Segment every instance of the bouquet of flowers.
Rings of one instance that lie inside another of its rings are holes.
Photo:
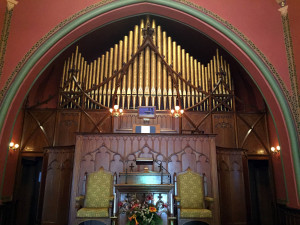
[[[158,208],[149,202],[154,199],[152,195],[148,195],[145,200],[145,201],[141,203],[138,199],[134,199],[131,201],[120,202],[119,205],[121,207],[120,210],[122,213],[126,213],[128,218],[126,225],[161,225],[162,223],[162,219],[158,213]]]

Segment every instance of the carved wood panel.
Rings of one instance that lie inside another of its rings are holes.
[[[74,146],[72,147],[58,147],[48,148],[45,150],[47,159],[48,159],[47,165],[47,172],[45,184],[43,209],[42,220],[43,225],[49,224],[64,225],[68,224],[69,205],[71,188],[72,180],[73,164],[74,156]]]
[[[168,111],[161,111],[158,113],[156,113],[156,117],[154,119],[150,119],[147,123],[146,125],[154,125],[159,124],[160,126],[160,133],[179,133],[179,127],[180,119],[176,119],[172,117]],[[133,131],[133,125],[141,125],[145,124],[145,123],[142,118],[139,118],[137,112],[135,111],[133,112],[129,112],[125,113],[120,117],[114,118],[114,133],[132,133]]]
[[[227,113],[225,114],[213,114],[213,133],[219,134],[216,136],[216,140],[217,146],[222,147],[232,148],[236,147],[235,135],[236,131],[234,123],[234,114]]]
[[[208,190],[208,195],[215,198],[216,219],[218,222],[218,188],[216,164],[216,160],[215,139],[214,135],[151,135],[121,134],[105,134],[101,135],[85,134],[78,134],[76,141],[76,147],[74,163],[73,187],[71,203],[71,211],[75,202],[75,197],[84,193],[84,184],[85,172],[91,173],[99,169],[101,166],[108,171],[119,173],[125,171],[125,169],[130,170],[130,166],[137,157],[151,157],[155,160],[159,161],[172,174],[184,171],[189,167],[194,171],[200,173],[205,173],[207,178]],[[159,171],[158,164],[154,163],[154,164],[146,167],[153,171]],[[144,166],[135,166],[132,171],[142,171]],[[75,211],[73,210],[70,215],[70,221],[73,221],[75,217]]]
[[[80,131],[80,113],[75,111],[62,111],[58,113],[58,117],[56,125],[56,127],[55,146],[61,146],[74,145],[75,139],[75,133]]]
[[[243,151],[240,149],[228,149],[218,148],[217,151],[218,175],[219,184],[220,202],[220,210],[222,225],[234,225],[232,224],[242,225],[247,224],[246,197],[245,194],[245,187],[243,171]]]

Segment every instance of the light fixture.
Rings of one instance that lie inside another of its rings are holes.
[[[272,145],[271,150],[271,152],[274,154],[280,154],[280,146],[274,147]]]
[[[184,112],[184,111],[182,108],[181,110],[179,106],[175,106],[175,110],[173,109],[171,109],[171,113],[173,117],[177,118],[182,116]]]
[[[10,142],[9,145],[9,149],[14,150],[12,151],[16,151],[19,147],[19,144],[16,143],[16,145],[14,142]]]
[[[123,109],[120,109],[118,105],[117,104],[113,106],[115,107],[109,109],[110,112],[112,116],[117,117],[122,115],[123,113]]]

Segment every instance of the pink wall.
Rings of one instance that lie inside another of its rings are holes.
[[[285,53],[281,16],[278,10],[279,7],[274,0],[263,1],[259,0],[245,1],[236,0],[224,1],[213,0],[209,1],[195,0],[191,0],[214,13],[230,23],[253,42],[257,48],[265,54],[277,71],[282,77],[288,89],[290,88],[287,59],[283,53]],[[19,4],[15,6],[11,23],[10,31],[5,58],[5,63],[0,80],[0,88],[2,89],[6,81],[11,74],[18,63],[31,48],[37,42],[52,29],[64,20],[89,5],[96,3],[98,1],[86,0],[88,1],[75,0],[71,2],[66,0],[58,1],[43,0],[43,1],[27,0],[29,1],[19,1]],[[41,60],[43,63],[37,64],[31,73],[36,75],[51,58],[55,56],[59,48],[55,51],[47,55]],[[35,76],[26,78],[22,89],[20,89],[19,96],[23,96],[33,81]],[[290,177],[290,188],[289,192],[295,191],[295,181]],[[2,146],[9,138],[9,133],[2,133]],[[12,112],[17,111],[18,105],[23,101],[19,99],[16,104],[11,106]],[[4,152],[0,152],[0,171],[3,170],[3,161]],[[275,112],[276,104],[273,104],[274,114],[276,118],[282,119],[280,112]],[[281,128],[283,142],[288,142],[288,137],[284,134],[285,128]],[[291,167],[290,160],[291,155],[288,152],[285,159]],[[296,36],[297,30],[294,21],[292,35]],[[266,98],[274,98],[270,92],[266,92]],[[9,119],[5,125],[8,127],[12,126],[12,122]],[[297,198],[297,194],[291,194],[291,198]],[[297,63],[299,60],[300,53],[296,55]],[[255,66],[252,65],[253,71],[248,71],[255,73]],[[12,189],[8,188],[7,193],[12,193]],[[66,38],[65,43],[68,43],[71,39]],[[246,65],[248,60],[240,61]],[[130,11],[126,14],[133,14],[135,11]],[[295,17],[296,12],[290,13]],[[261,88],[270,88],[262,85]],[[0,181],[2,178],[2,172],[0,174]],[[5,0],[1,0],[1,6]],[[9,116],[13,118],[15,114]],[[2,14],[0,10],[0,19]],[[225,38],[220,35],[219,38]],[[60,43],[61,47],[64,43]],[[127,13],[123,11],[124,15]],[[230,47],[229,45],[224,47]]]
[[[300,5],[298,0],[289,0],[287,1],[289,9],[288,7],[288,9],[290,26],[291,33],[293,45],[293,51],[295,59],[295,63],[299,66],[296,68],[298,72],[298,77],[297,75],[298,81],[298,90],[300,86],[300,77],[299,73],[300,69],[300,31],[299,27],[300,15]]]

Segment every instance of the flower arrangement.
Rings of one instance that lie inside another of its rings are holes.
[[[158,211],[158,207],[150,203],[153,199],[153,195],[150,195],[146,196],[145,201],[141,203],[138,199],[132,199],[131,201],[127,201],[121,202],[119,204],[121,213],[126,213],[128,218],[126,225],[161,225],[162,223],[162,219],[159,214]]]

